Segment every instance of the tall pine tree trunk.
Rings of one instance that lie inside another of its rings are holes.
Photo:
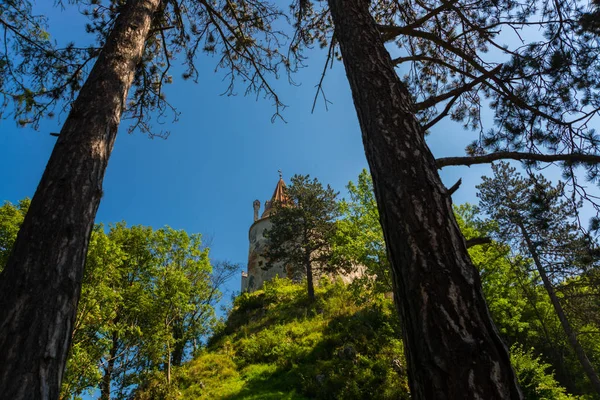
[[[589,360],[583,348],[577,339],[576,335],[569,321],[566,316],[552,284],[549,279],[543,266],[536,248],[531,239],[529,233],[521,221],[517,223],[525,240],[529,251],[533,259],[539,274],[563,329],[567,337],[569,344],[576,354],[577,358],[589,379],[596,392],[600,395],[600,379],[593,366]]]
[[[71,110],[60,134],[0,280],[0,398],[13,400],[26,399],[58,399],[80,292],[84,262],[96,212],[102,195],[102,182],[136,67],[140,61],[153,16],[162,0],[129,0],[118,17],[102,51]]]
[[[361,128],[366,155],[370,166],[383,230],[392,268],[395,300],[401,315],[405,340],[412,399],[518,399],[522,397],[509,358],[508,352],[491,319],[482,294],[479,276],[469,257],[464,239],[454,218],[450,198],[438,175],[434,159],[424,140],[423,131],[415,117],[411,96],[396,74],[375,23],[369,12],[370,0],[328,0],[335,27],[335,38],[339,43]]]

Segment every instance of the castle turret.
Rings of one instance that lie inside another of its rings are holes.
[[[254,212],[254,222],[251,226],[249,232],[249,252],[247,273],[242,273],[242,291],[247,291],[251,292],[260,289],[265,281],[272,279],[277,275],[281,277],[287,276],[284,263],[276,263],[267,269],[267,261],[265,257],[265,252],[267,244],[267,240],[264,235],[265,231],[269,229],[272,225],[270,218],[273,212],[273,206],[274,202],[286,202],[285,190],[286,186],[282,178],[280,170],[280,178],[276,186],[271,199],[265,202],[264,211],[259,219],[260,203],[257,199],[253,202]]]
[[[253,203],[254,215],[254,222],[255,222],[259,219],[258,215],[259,215],[260,206],[260,202],[259,200],[255,200]]]

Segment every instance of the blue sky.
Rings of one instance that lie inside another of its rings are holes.
[[[104,194],[96,221],[106,224],[125,220],[129,225],[142,224],[158,228],[166,225],[193,233],[202,233],[210,243],[212,258],[246,264],[248,249],[248,229],[253,220],[252,201],[258,198],[262,203],[272,195],[281,168],[285,180],[295,173],[311,175],[343,192],[348,181],[355,180],[362,169],[367,167],[357,119],[342,64],[338,62],[328,73],[325,83],[326,96],[332,103],[327,111],[321,102],[311,114],[312,103],[325,55],[323,51],[315,50],[310,53],[309,67],[302,70],[293,78],[301,85],[289,86],[286,78],[274,83],[282,100],[289,107],[282,113],[287,122],[270,122],[275,109],[270,101],[250,97],[221,95],[227,86],[222,73],[213,73],[217,59],[202,55],[198,62],[201,78],[197,85],[180,79],[181,71],[174,68],[175,83],[166,88],[167,97],[181,114],[179,122],[164,127],[172,132],[168,139],[151,139],[141,134],[129,135],[123,127],[120,131],[104,182]],[[33,195],[55,141],[49,132],[59,132],[62,120],[55,119],[44,122],[38,131],[20,128],[11,120],[0,120],[0,201],[15,202],[24,197]],[[49,16],[50,33],[59,43],[82,37],[84,19],[72,5],[62,11],[47,4],[38,6],[38,12]],[[438,125],[427,140],[436,157],[464,154],[464,146],[473,139],[473,133],[465,131],[458,125],[447,122]],[[476,202],[474,187],[488,167],[449,168],[441,173],[446,186],[451,186],[460,176],[464,184],[454,197],[455,203]],[[240,283],[238,277],[229,284],[231,289],[238,290]]]

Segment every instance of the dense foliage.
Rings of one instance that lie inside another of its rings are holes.
[[[493,319],[505,341],[509,344],[535,349],[532,354],[537,354],[556,371],[556,378],[572,393],[589,395],[593,392],[578,361],[575,353],[569,345],[561,324],[527,252],[516,243],[490,240],[491,238],[502,239],[497,234],[500,228],[497,221],[485,219],[479,209],[472,205],[466,204],[455,207],[455,213],[461,230],[467,240],[484,244],[469,247],[469,253],[480,274],[484,294]],[[577,330],[581,333],[578,337],[596,369],[600,364],[598,322],[598,299],[595,269],[590,269],[590,252],[584,252],[586,240],[576,228],[576,224],[567,224],[566,229],[576,229],[571,235],[563,235],[561,241],[541,241],[547,245],[551,243],[561,244],[562,254],[579,254],[579,264],[567,263],[569,274],[556,263],[552,271],[562,303]],[[386,266],[385,245],[382,232],[377,222],[378,215],[369,186],[369,176],[364,171],[359,177],[357,185],[351,182],[349,186],[351,198],[343,207],[346,211],[339,225],[344,227],[339,234],[347,236],[343,241],[348,243],[347,254],[354,260],[360,260],[366,267],[367,275],[378,276],[380,270]],[[552,213],[563,223],[568,223],[567,207],[559,208]],[[379,290],[383,287],[377,278],[374,288]],[[505,197],[497,195],[491,197],[501,202]],[[585,264],[580,260],[588,260],[587,268],[582,268]],[[560,230],[553,229],[554,234],[559,236]],[[531,204],[526,198],[523,204]]]
[[[337,230],[336,219],[341,214],[336,198],[338,194],[328,184],[326,188],[315,178],[311,180],[308,175],[294,175],[291,179],[290,187],[284,187],[284,200],[274,201],[270,220],[273,226],[265,232],[265,237],[269,240],[265,255],[268,261],[267,268],[275,262],[283,262],[293,271],[292,276],[306,276],[308,297],[314,301],[314,279],[318,274],[336,272],[347,266],[344,257],[334,251],[334,240]]]
[[[370,176],[363,170],[356,183],[348,184],[350,198],[339,205],[342,215],[336,223],[335,235],[328,238],[336,254],[365,267],[365,276],[349,286],[323,277],[315,288],[315,302],[310,302],[305,283],[297,284],[280,278],[267,283],[261,291],[238,295],[226,320],[220,323],[206,347],[200,341],[214,325],[214,304],[221,297],[217,287],[229,276],[235,266],[218,264],[212,268],[199,236],[166,228],[155,230],[141,226],[128,227],[123,223],[112,225],[108,231],[98,225],[92,235],[71,351],[63,385],[63,398],[77,398],[89,390],[99,389],[105,398],[169,399],[224,398],[232,399],[377,398],[409,398],[401,326],[389,295],[385,246],[373,197]],[[575,394],[591,399],[593,393],[527,252],[516,243],[489,240],[468,250],[479,272],[489,310],[504,340],[511,346],[511,359],[526,399],[570,399]],[[556,274],[554,280],[569,319],[581,334],[577,337],[597,369],[600,358],[598,295],[592,276],[570,273]],[[478,208],[467,204],[454,209],[465,239],[501,237],[502,224],[483,218]],[[17,206],[7,203],[0,208],[0,260],[5,260],[30,202],[23,200]],[[579,237],[566,235],[563,241]]]
[[[469,251],[472,259],[480,272],[484,294],[493,319],[505,341],[510,345],[536,349],[532,354],[536,354],[556,372],[556,379],[566,388],[568,393],[589,395],[591,399],[593,391],[588,382],[575,354],[569,345],[556,313],[544,288],[528,257],[499,242],[493,241],[491,243],[473,247]],[[457,219],[467,239],[491,235],[499,228],[496,222],[483,219],[478,209],[471,205],[463,205],[456,208]],[[593,362],[598,366],[600,337],[592,332],[597,331],[592,322],[597,308],[581,308],[576,323],[580,326],[587,326],[587,333],[580,338],[585,339],[585,348]],[[581,288],[584,292],[592,293],[594,288],[583,284]],[[591,296],[586,298],[587,301],[598,302]]]
[[[484,177],[483,182],[479,187],[482,208],[499,223],[496,236],[530,259],[533,275],[546,292],[569,345],[572,349],[596,392],[600,397],[600,380],[594,366],[594,359],[590,357],[578,338],[590,334],[596,336],[597,328],[586,323],[582,325],[570,317],[565,310],[565,304],[583,288],[586,296],[598,298],[597,286],[598,266],[598,244],[590,234],[581,230],[578,221],[578,203],[564,196],[564,185],[561,181],[555,186],[542,176],[530,173],[525,177],[505,163],[493,165],[494,177]]]
[[[126,397],[130,391],[150,378],[169,381],[171,366],[181,365],[200,345],[203,338],[210,332],[216,321],[214,307],[221,297],[220,286],[238,267],[227,263],[217,263],[213,268],[208,257],[208,248],[204,247],[199,234],[189,234],[166,227],[156,230],[141,226],[127,227],[125,223],[111,225],[107,233],[102,225],[97,225],[92,234],[86,263],[81,297],[72,338],[71,348],[62,388],[62,398],[80,398],[81,394],[99,389],[103,399]],[[4,265],[28,206],[29,200],[23,200],[17,206],[7,203],[0,207],[0,268]]]
[[[337,251],[357,264],[365,267],[362,282],[367,285],[373,285],[377,292],[390,292],[392,288],[390,267],[388,262],[383,234],[379,220],[379,214],[373,190],[373,182],[369,173],[364,168],[359,175],[356,183],[350,182],[347,186],[349,200],[340,200],[340,206],[342,213],[342,217],[338,222],[338,229],[336,239]]]
[[[266,283],[263,289],[251,294],[245,293],[238,297],[227,319],[205,349],[192,361],[175,371],[174,386],[168,388],[157,381],[138,394],[139,399],[151,399],[159,393],[167,398],[290,399],[315,398],[369,398],[379,395],[383,398],[405,398],[408,390],[400,327],[390,298],[385,295],[377,273],[388,261],[371,255],[385,248],[379,226],[375,223],[368,174],[362,172],[357,184],[349,183],[351,199],[341,204],[345,214],[337,223],[341,227],[334,240],[347,245],[336,248],[352,260],[366,260],[366,277],[346,287],[339,282],[332,283],[324,278],[316,288],[316,302],[311,305],[303,286],[279,279]],[[559,320],[528,256],[504,243],[488,240],[468,250],[479,271],[488,307],[503,338],[511,348],[511,360],[526,399],[554,399],[595,398],[575,354],[569,346]],[[579,324],[586,322],[588,331],[580,337],[590,357],[598,365],[600,339],[593,332],[597,319],[597,298],[592,297],[594,288],[579,281],[578,294],[567,301],[572,310],[583,302],[576,317]],[[455,208],[457,220],[467,240],[493,236],[499,227],[497,222],[484,219],[477,207],[466,204]]]

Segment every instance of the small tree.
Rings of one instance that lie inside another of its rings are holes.
[[[326,189],[316,178],[310,180],[309,175],[294,175],[291,180],[291,185],[285,189],[286,200],[273,203],[274,212],[271,217],[273,227],[264,233],[270,242],[267,250],[268,268],[275,262],[285,262],[290,268],[306,272],[308,297],[311,302],[315,299],[313,277],[316,270],[334,272],[345,265],[334,253],[332,249],[333,240],[337,229],[336,218],[340,216],[340,211],[336,198],[339,193],[334,191],[328,184]]]

